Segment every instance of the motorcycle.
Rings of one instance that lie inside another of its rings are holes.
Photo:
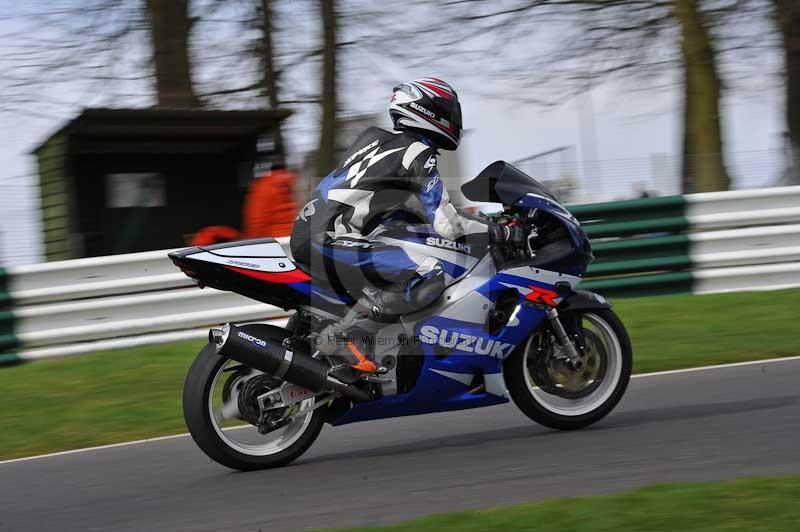
[[[465,196],[473,201],[503,204],[503,211],[489,216],[493,222],[524,229],[527,235],[524,246],[478,246],[448,241],[415,228],[384,230],[375,238],[439,260],[445,270],[446,288],[438,301],[379,330],[370,343],[373,358],[389,371],[381,375],[349,375],[316,350],[322,328],[342,318],[353,298],[312,282],[311,276],[288,257],[277,240],[267,238],[191,248],[169,254],[173,263],[200,285],[230,291],[295,312],[284,328],[261,323],[229,324],[209,332],[209,343],[199,352],[186,377],[183,393],[184,418],[195,442],[210,458],[231,469],[252,470],[282,466],[301,456],[312,444],[326,422],[333,426],[376,419],[485,407],[513,401],[530,419],[552,429],[571,430],[588,426],[607,416],[622,398],[630,378],[633,352],[626,329],[603,296],[576,288],[593,257],[588,239],[578,222],[542,184],[507,163],[498,160],[461,188]]]

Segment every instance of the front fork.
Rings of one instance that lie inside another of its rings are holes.
[[[559,317],[558,311],[554,307],[549,307],[546,311],[548,320],[560,351],[564,354],[571,368],[576,371],[583,369],[584,363],[580,354],[576,348],[574,342],[571,341]]]

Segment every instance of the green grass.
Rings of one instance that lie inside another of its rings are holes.
[[[106,352],[69,359],[38,362],[9,368],[0,368],[0,386],[4,405],[0,415],[0,459],[39,454],[53,451],[99,445],[163,435],[186,432],[182,416],[181,398],[183,379],[194,356],[205,342],[197,341]]]
[[[590,532],[783,532],[798,530],[800,519],[800,476],[776,479],[752,479],[721,483],[657,485],[617,495],[557,499],[508,507],[501,507],[480,511],[452,513],[418,519],[391,526],[345,529],[349,532],[418,532],[437,531],[484,532],[501,531],[569,532],[573,531]]]
[[[686,295],[614,300],[614,308],[626,325],[632,340],[634,356],[634,371],[638,373],[789,356],[800,355],[800,339],[797,334],[800,311],[800,289],[769,292],[751,292],[697,296]]]
[[[9,368],[0,368],[0,389],[4,403],[0,415],[0,459],[10,458],[184,432],[181,405],[182,382],[189,365],[204,342],[187,342],[101,353],[70,359],[46,361]],[[668,296],[617,301],[615,307],[631,333],[634,349],[634,366],[636,373],[795,355],[800,355],[800,340],[796,336],[800,289],[776,292],[746,293],[705,296]]]

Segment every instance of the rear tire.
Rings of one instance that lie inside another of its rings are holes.
[[[190,368],[184,383],[183,396],[184,418],[192,438],[204,453],[217,462],[229,468],[246,471],[279,467],[287,464],[302,455],[313,443],[321,431],[324,422],[326,406],[312,411],[310,421],[301,428],[302,433],[287,446],[271,454],[251,454],[234,448],[220,436],[210,410],[210,396],[216,377],[228,359],[217,354],[214,344],[209,344],[201,350]],[[264,325],[247,325],[242,327],[245,331],[281,342],[289,333],[282,328]]]
[[[593,309],[580,312],[580,317],[591,320],[603,334],[607,334],[613,351],[608,357],[615,359],[605,362],[606,374],[601,378],[610,380],[597,386],[596,390],[587,396],[571,401],[567,393],[560,397],[547,393],[535,382],[530,370],[531,342],[536,333],[524,345],[519,347],[504,363],[504,378],[511,397],[520,410],[533,420],[542,425],[559,430],[573,430],[582,428],[597,422],[613,410],[624,394],[630,379],[632,364],[632,350],[630,340],[624,325],[614,312],[608,309]],[[564,312],[561,317],[575,317],[578,313],[574,314]]]

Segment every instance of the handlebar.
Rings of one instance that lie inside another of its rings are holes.
[[[513,255],[508,258],[533,258],[536,254],[533,243],[539,235],[538,229],[531,224],[525,222],[518,214],[504,212],[486,214],[480,213],[481,217],[488,222],[515,228],[518,227],[522,229],[523,233],[527,233],[524,244],[524,248],[516,243],[510,242],[504,245],[497,245],[496,247],[504,252],[505,255]]]

